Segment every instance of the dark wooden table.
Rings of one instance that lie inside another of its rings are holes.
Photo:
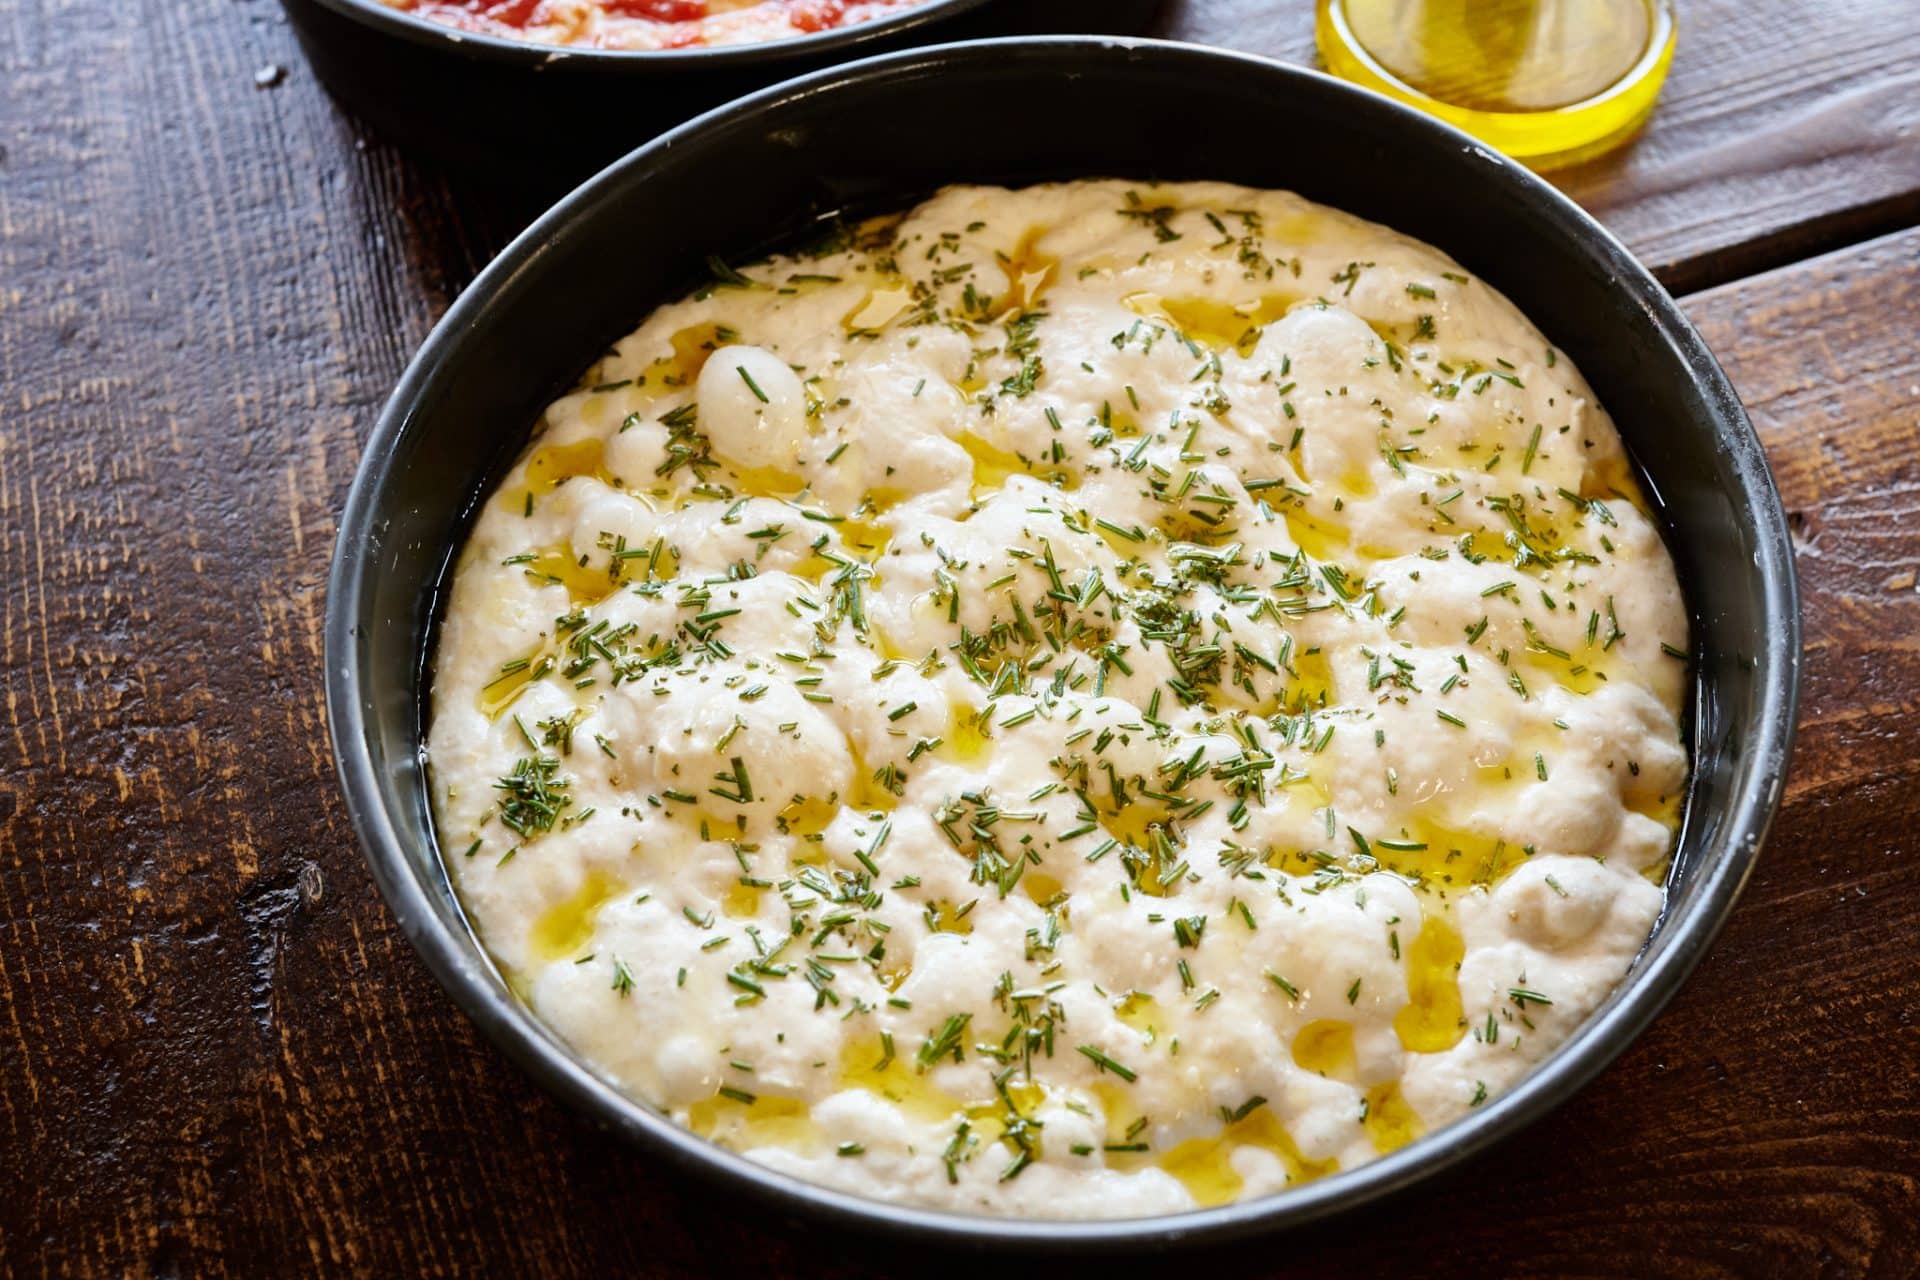
[[[411,955],[364,871],[335,790],[322,713],[319,634],[329,542],[360,443],[402,364],[455,293],[534,211],[527,202],[439,174],[359,132],[314,85],[272,0],[8,0],[0,8],[0,666],[0,1273],[244,1275],[331,1273],[896,1275],[1003,1267],[792,1227],[680,1180],[560,1108],[477,1035]],[[1800,747],[1776,833],[1729,927],[1672,1009],[1596,1084],[1544,1122],[1432,1186],[1312,1230],[1216,1251],[1188,1264],[1226,1274],[1910,1276],[1920,1272],[1920,287],[1920,11],[1914,0],[1682,0],[1680,56],[1658,116],[1631,149],[1559,179],[1670,283],[1727,366],[1764,436],[1799,539],[1809,650]],[[1308,0],[1175,0],[1160,32],[1305,60],[1312,55]]]

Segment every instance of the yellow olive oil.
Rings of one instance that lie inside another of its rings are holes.
[[[1536,168],[1548,168],[1596,155],[1624,141],[1649,115],[1669,69],[1676,38],[1670,0],[1318,0],[1317,41],[1323,59],[1332,73],[1425,110]]]

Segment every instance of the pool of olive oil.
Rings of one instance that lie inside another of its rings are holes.
[[[1671,62],[1675,36],[1670,0],[1318,0],[1317,40],[1323,60],[1334,74],[1422,108],[1539,169],[1590,157],[1627,139],[1652,109]]]

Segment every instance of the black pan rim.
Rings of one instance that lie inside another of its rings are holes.
[[[607,1127],[692,1171],[722,1177],[791,1212],[922,1240],[1055,1251],[1090,1251],[1214,1240],[1307,1223],[1409,1187],[1535,1121],[1586,1084],[1632,1042],[1677,991],[1715,938],[1751,872],[1784,788],[1800,691],[1801,631],[1798,589],[1785,515],[1756,435],[1730,383],[1679,306],[1614,237],[1554,188],[1461,132],[1330,77],[1260,57],[1164,41],[1066,36],[974,41],[885,55],[786,82],[713,111],[635,150],[563,199],[488,266],[441,320],[408,367],[368,441],[342,517],[328,584],[324,654],[330,731],[348,811],[380,891],[432,973],[485,1033],[554,1092]],[[383,807],[366,734],[354,608],[369,570],[378,499],[421,389],[431,383],[491,296],[523,271],[536,270],[543,246],[604,195],[613,179],[705,130],[794,100],[931,72],[975,59],[1062,59],[1073,55],[1185,63],[1196,76],[1226,65],[1300,83],[1303,91],[1349,97],[1357,109],[1400,112],[1405,128],[1437,147],[1467,149],[1494,179],[1514,186],[1539,217],[1589,244],[1627,300],[1650,316],[1712,410],[1717,441],[1733,457],[1743,502],[1755,526],[1767,627],[1756,660],[1765,688],[1763,708],[1739,727],[1755,747],[1726,808],[1727,831],[1693,872],[1702,884],[1689,910],[1669,916],[1613,999],[1509,1091],[1475,1113],[1375,1162],[1263,1199],[1149,1218],[1059,1221],[982,1217],[872,1201],[793,1179],[712,1145],[619,1093],[575,1059],[494,981],[489,963],[440,919],[406,859],[392,816]]]
[[[957,16],[985,5],[990,0],[926,0],[898,13],[823,32],[744,45],[704,46],[671,50],[629,50],[578,48],[511,39],[461,30],[390,7],[377,0],[313,0],[320,5],[375,32],[435,48],[453,56],[519,66],[535,72],[559,70],[625,74],[712,72],[765,65],[856,50],[861,46]]]

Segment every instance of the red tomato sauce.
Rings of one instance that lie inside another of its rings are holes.
[[[443,24],[481,33],[583,47],[672,49],[705,45],[714,36],[749,31],[746,39],[776,39],[837,29],[920,4],[925,0],[743,0],[384,0],[391,6]]]

